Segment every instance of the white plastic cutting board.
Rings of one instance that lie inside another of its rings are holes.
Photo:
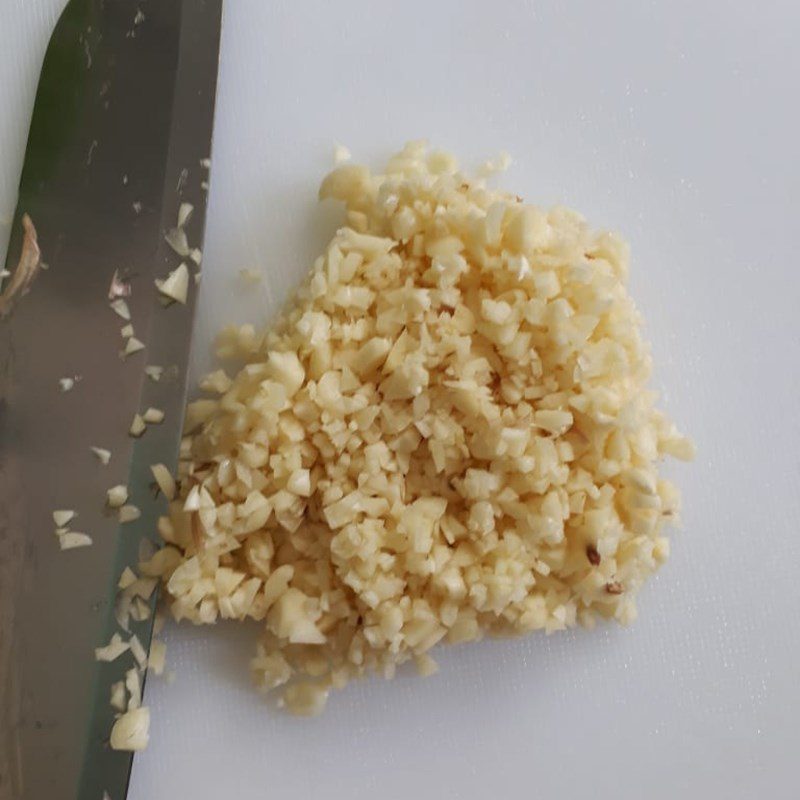
[[[266,321],[335,228],[337,213],[315,206],[316,187],[339,141],[372,165],[410,138],[426,137],[473,163],[504,148],[516,158],[503,184],[533,201],[574,205],[598,225],[619,228],[633,244],[632,290],[646,316],[665,408],[697,441],[699,456],[694,465],[667,467],[685,491],[685,529],[673,539],[673,559],[642,595],[636,625],[480,644],[442,653],[439,676],[364,682],[332,697],[324,717],[309,721],[284,717],[251,691],[247,667],[255,631],[235,626],[169,629],[169,661],[176,683],[149,680],[146,694],[153,716],[151,747],[135,760],[131,800],[334,798],[596,798],[600,799],[800,798],[797,758],[800,741],[800,286],[800,119],[798,115],[800,6],[793,0],[524,2],[472,0],[345,1],[227,0],[210,211],[194,366],[206,367],[212,333],[227,321]],[[11,212],[40,55],[60,0],[0,0],[0,217]],[[243,266],[265,271],[263,288],[245,288],[235,276]]]

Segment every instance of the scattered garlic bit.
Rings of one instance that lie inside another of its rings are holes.
[[[201,282],[201,274],[202,273],[198,272],[194,274],[194,282],[196,286],[199,286]]]
[[[129,695],[127,706],[128,711],[135,709],[140,707],[142,698],[141,689],[141,682],[139,672],[136,668],[130,668],[125,675],[125,686]]]
[[[343,145],[337,144],[334,148],[334,162],[337,166],[351,160],[352,155],[349,149]]]
[[[181,257],[187,257],[190,253],[190,249],[185,231],[181,228],[173,228],[168,231],[164,238],[168,245]]]
[[[115,270],[113,275],[108,294],[108,300],[113,301],[119,298],[129,297],[131,293],[131,286],[129,281],[124,279],[119,275],[119,271]]]
[[[110,704],[116,711],[125,712],[127,704],[125,686],[124,682],[120,680],[112,684],[110,695]]]
[[[160,608],[156,612],[154,618],[153,631],[153,635],[156,636],[160,634],[163,630],[164,626],[166,622],[166,616],[164,611]],[[151,646],[151,652],[152,650],[152,644]]]
[[[135,332],[132,324],[128,324],[120,328],[121,337],[128,338],[133,337]]]
[[[183,507],[183,512],[192,512],[199,511],[200,507],[200,489],[199,485],[195,485],[188,494],[184,502]]]
[[[136,201],[132,203],[132,207],[134,211],[137,215],[141,213],[142,209],[142,203],[138,201]]]
[[[130,321],[131,317],[129,308],[127,302],[123,299],[119,298],[119,299],[114,300],[109,304],[112,310],[121,318],[127,321]]]
[[[437,662],[427,653],[422,653],[415,656],[415,665],[420,676],[425,677],[431,676],[437,673],[439,669]]]
[[[92,538],[85,533],[72,531],[58,532],[59,545],[61,550],[69,550],[88,546],[92,545]]]
[[[205,180],[201,182],[201,189],[206,192],[208,192],[209,188],[209,181]]]
[[[164,421],[164,411],[150,406],[143,415],[144,422],[150,424],[159,424]]]
[[[155,639],[151,642],[150,654],[148,660],[148,667],[155,675],[162,675],[165,667],[166,653],[166,643],[161,640]]]
[[[163,373],[164,369],[163,367],[155,365],[147,365],[144,369],[146,375],[154,382],[159,382]]]
[[[137,636],[135,634],[130,637],[129,641],[131,652],[139,667],[144,668],[147,662],[147,655],[145,650]]]
[[[181,263],[177,269],[171,272],[165,280],[156,279],[155,284],[162,296],[170,300],[181,304],[185,304],[187,299],[189,279],[189,273],[185,264]]]
[[[120,577],[117,585],[120,590],[123,590],[134,584],[137,579],[136,575],[130,568],[126,566],[123,571]]]
[[[170,501],[174,499],[176,488],[175,481],[170,472],[165,465],[159,463],[151,466],[151,471],[156,482],[159,488],[166,498]]]
[[[189,254],[189,258],[195,265],[199,267],[201,265],[203,254],[201,249],[197,248],[193,248]]]
[[[200,484],[195,484],[190,491],[183,503],[183,510],[190,513],[200,510]]]
[[[488,177],[495,174],[504,172],[508,170],[512,163],[512,157],[505,151],[501,151],[496,158],[486,160],[480,167],[478,172],[481,177]]]
[[[181,170],[176,186],[176,193],[181,194],[189,176],[189,170],[185,167]]]
[[[146,601],[139,597],[134,597],[131,606],[130,615],[135,621],[140,622],[147,620],[150,616],[151,610],[149,605]]]
[[[149,732],[150,716],[148,707],[140,707],[129,710],[118,718],[114,724],[110,736],[110,745],[112,749],[124,751],[139,751],[146,748],[149,740]]]
[[[129,643],[124,641],[118,633],[114,633],[108,645],[95,649],[95,660],[103,662],[111,662],[130,649]]]
[[[239,276],[244,283],[251,286],[253,285],[260,284],[263,278],[263,273],[259,270],[248,268],[239,270]]]
[[[117,485],[107,490],[107,504],[109,508],[121,508],[128,501],[128,490],[126,485]]]
[[[288,662],[280,652],[267,653],[264,645],[260,644],[257,647],[257,655],[251,662],[251,669],[254,681],[258,689],[263,692],[268,692],[287,683],[291,679],[293,671]]]
[[[221,395],[226,393],[230,389],[232,382],[224,370],[220,369],[208,374],[201,379],[200,386],[203,391],[214,392]]]
[[[345,202],[348,218],[276,324],[264,333],[246,325],[221,332],[218,355],[244,365],[232,379],[206,382],[218,396],[189,404],[181,449],[180,490],[158,527],[166,546],[140,567],[145,575],[161,576],[173,618],[208,624],[220,619],[255,619],[265,626],[251,670],[260,689],[282,691],[288,710],[316,714],[330,690],[371,672],[391,677],[397,665],[413,659],[424,674],[434,669],[426,655],[435,645],[593,624],[597,618],[633,621],[636,593],[669,553],[664,527],[679,514],[679,491],[657,474],[661,455],[691,456],[692,448],[661,413],[646,386],[652,368],[637,311],[627,291],[628,247],[616,235],[593,231],[577,213],[561,208],[544,211],[459,172],[455,159],[414,142],[391,160],[384,175],[348,162],[326,177],[319,194]]]
[[[189,221],[194,211],[194,207],[191,203],[183,202],[179,208],[177,223],[177,228],[183,228]]]
[[[76,512],[73,510],[57,510],[52,512],[52,517],[54,522],[57,527],[62,528],[66,527],[76,516]]]
[[[189,436],[183,436],[181,439],[179,449],[179,460],[191,460],[192,452],[192,438]]]
[[[211,159],[209,158],[204,158],[199,161],[201,167],[207,170],[210,169],[211,165]]]
[[[318,716],[324,711],[330,690],[323,685],[309,682],[298,682],[287,687],[283,694],[282,703],[290,713],[301,716]]]
[[[126,595],[118,596],[115,602],[115,618],[120,628],[129,633],[129,628],[132,606],[133,608],[133,599]]]
[[[75,379],[68,377],[59,379],[59,385],[60,391],[64,393],[69,391],[73,388],[75,384]]]
[[[152,594],[159,582],[153,577],[139,577],[131,584],[124,589],[124,595],[132,598],[137,597],[147,600]]]
[[[111,451],[103,448],[91,446],[90,449],[91,451],[103,465],[108,465],[110,461],[111,457]]]
[[[120,523],[126,523],[134,521],[141,517],[141,512],[139,508],[132,504],[125,504],[119,508],[118,515],[118,519]]]
[[[146,430],[146,423],[144,419],[140,414],[136,413],[133,418],[129,430],[129,435],[136,438],[140,437]]]
[[[133,335],[126,340],[126,345],[122,352],[123,359],[131,355],[144,349],[145,345]]]

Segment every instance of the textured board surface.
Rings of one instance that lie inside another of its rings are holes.
[[[406,673],[393,683],[369,680],[332,696],[325,717],[307,722],[283,716],[250,690],[247,667],[255,631],[245,627],[169,628],[169,664],[176,682],[148,681],[147,700],[153,711],[151,748],[135,760],[132,800],[255,798],[472,798],[517,796],[575,798],[797,798],[800,608],[800,302],[796,240],[800,195],[797,33],[800,8],[795,2],[497,2],[379,3],[270,0],[231,0],[227,3],[202,298],[196,334],[194,376],[208,365],[211,336],[226,321],[266,321],[317,254],[339,220],[336,211],[315,205],[316,188],[337,141],[374,166],[407,139],[425,137],[475,163],[504,147],[516,160],[501,184],[534,202],[574,205],[594,224],[622,231],[633,243],[632,291],[647,320],[664,407],[699,446],[695,464],[667,467],[684,491],[684,529],[673,537],[673,558],[640,597],[640,619],[629,629],[614,627],[463,647],[440,653],[441,673],[424,681]],[[38,66],[60,0],[0,0],[0,248],[13,204]],[[236,277],[242,267],[264,270],[265,282],[255,292]]]

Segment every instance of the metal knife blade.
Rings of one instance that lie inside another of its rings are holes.
[[[186,388],[186,373],[197,285],[190,280],[188,303],[162,308],[154,282],[177,267],[180,260],[163,239],[184,201],[195,207],[186,229],[192,247],[202,247],[208,174],[215,98],[222,0],[71,0],[59,21],[46,54],[31,125],[8,261],[11,273],[23,249],[23,219],[31,221],[24,263],[35,266],[34,228],[46,268],[6,279],[0,335],[0,800],[39,800],[123,798],[127,790],[132,754],[111,749],[107,741],[114,719],[109,702],[111,684],[137,665],[129,652],[109,664],[95,661],[94,650],[120,631],[115,615],[116,582],[125,565],[136,568],[142,543],[155,538],[156,520],[166,501],[152,496],[150,464],[176,465]],[[131,295],[127,299],[135,335],[146,348],[121,360],[123,321],[109,308],[108,291],[115,269],[130,279]],[[53,509],[75,509],[72,529],[90,534],[93,546],[61,552],[52,517]],[[107,488],[124,483],[142,517],[122,526],[104,503]],[[137,439],[127,435],[134,414],[148,407],[161,408],[166,418]],[[130,627],[147,648],[152,630],[152,617]],[[111,450],[111,462],[104,467],[89,450],[94,446]],[[166,369],[159,383],[145,377],[145,363]],[[70,392],[59,392],[59,378],[81,376]]]

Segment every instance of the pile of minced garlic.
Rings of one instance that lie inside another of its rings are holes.
[[[422,675],[436,671],[429,652],[435,645],[593,624],[598,616],[628,623],[636,617],[635,595],[669,553],[663,523],[675,520],[680,505],[677,488],[657,475],[661,455],[690,459],[694,448],[654,406],[654,394],[646,389],[652,362],[640,334],[641,319],[626,289],[628,246],[613,234],[591,231],[580,215],[564,208],[542,210],[460,172],[454,157],[412,142],[390,160],[382,174],[346,162],[325,178],[319,196],[344,202],[347,218],[275,324],[261,334],[249,326],[224,330],[218,353],[238,366],[234,378],[218,370],[201,383],[214,398],[190,403],[177,498],[159,527],[167,546],[144,565],[145,574],[163,577],[172,614],[199,623],[251,618],[265,623],[252,669],[257,685],[267,691],[282,687],[280,701],[297,714],[319,714],[331,690],[371,671],[391,678],[397,665],[413,658]]]

